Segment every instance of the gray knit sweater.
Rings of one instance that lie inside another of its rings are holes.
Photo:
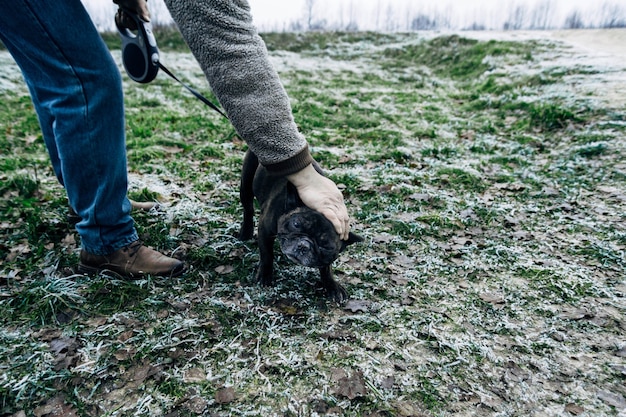
[[[238,133],[269,171],[278,175],[291,174],[307,166],[312,160],[305,138],[297,131],[288,97],[275,70],[269,61],[266,47],[253,25],[248,0],[164,0],[184,38],[201,67],[212,89]]]

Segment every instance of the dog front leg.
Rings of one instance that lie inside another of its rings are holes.
[[[240,200],[243,210],[243,220],[238,238],[243,241],[252,239],[254,227],[254,201],[253,184],[254,178],[258,165],[258,158],[252,152],[248,151],[245,156],[242,171],[240,183]]]
[[[345,288],[338,283],[334,280],[332,271],[331,266],[327,266],[319,269],[321,278],[322,284],[326,292],[328,297],[334,301],[341,304],[349,299],[349,296]]]
[[[273,249],[275,237],[260,227],[258,233],[259,257],[259,264],[256,276],[258,282],[264,286],[274,286],[273,267],[274,253]]]

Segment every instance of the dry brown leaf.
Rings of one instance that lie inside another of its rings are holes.
[[[236,396],[234,389],[231,387],[224,387],[226,388],[219,389],[215,394],[215,401],[219,404],[226,404],[231,402],[235,400]]]
[[[47,401],[45,405],[38,407],[33,410],[33,414],[37,417],[78,417],[77,412],[74,407],[65,403],[65,396],[60,395]]]
[[[58,338],[50,341],[49,345],[54,357],[55,364],[54,369],[57,370],[68,369],[76,364],[78,360],[77,350],[78,348],[78,344],[75,338]]]
[[[614,407],[619,410],[626,410],[626,399],[619,393],[615,393],[602,390],[597,393],[597,397],[602,401],[610,406]]]
[[[395,383],[395,377],[393,376],[388,376],[383,379],[381,383],[381,387],[384,389],[391,390],[393,387]]]
[[[361,312],[365,313],[365,312],[369,311],[370,308],[372,304],[372,302],[368,300],[349,300],[344,306],[344,310],[348,310],[354,313]]]
[[[191,412],[199,415],[204,414],[208,405],[208,401],[200,396],[194,396],[188,400],[184,403],[184,407]]]
[[[500,294],[490,293],[483,293],[479,295],[479,296],[482,300],[492,305],[495,309],[500,309],[504,307],[505,301],[504,297]]]
[[[408,279],[407,279],[402,276],[398,274],[392,274],[390,278],[391,281],[398,285],[402,286],[407,285],[408,281]]]
[[[433,198],[428,194],[424,193],[416,193],[408,196],[409,199],[417,201],[429,201]]]
[[[581,414],[585,411],[584,408],[573,403],[567,403],[565,407],[565,411],[573,415],[577,415]]]
[[[581,319],[593,317],[591,313],[584,309],[580,308],[567,308],[559,314],[559,318],[567,320],[581,320]]]
[[[130,359],[136,355],[137,351],[135,348],[131,347],[129,348],[123,348],[114,353],[114,357],[119,361],[125,361]]]
[[[217,273],[222,275],[231,273],[232,271],[233,273],[234,267],[231,265],[220,265],[214,269]]]
[[[363,375],[361,371],[356,371],[350,377],[346,377],[340,378],[337,382],[337,386],[334,392],[338,395],[352,400],[356,398],[365,396],[367,393],[367,389]]]
[[[203,369],[197,368],[192,368],[185,371],[183,375],[183,381],[187,383],[198,383],[206,381],[207,377],[206,373]]]
[[[335,368],[331,369],[331,381],[333,382],[337,382],[342,379],[347,377],[347,373],[343,369],[339,368]]]

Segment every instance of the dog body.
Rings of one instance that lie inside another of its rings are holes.
[[[263,285],[273,285],[274,281],[273,273],[274,241],[278,238],[282,252],[292,261],[301,265],[319,269],[322,284],[328,296],[335,301],[342,302],[348,299],[347,291],[334,280],[331,265],[338,255],[347,245],[364,240],[352,232],[346,242],[340,239],[331,222],[320,213],[305,206],[299,198],[296,188],[284,177],[269,175],[252,152],[248,151],[244,159],[241,181],[240,198],[244,211],[244,216],[239,237],[242,241],[253,238],[254,220],[254,197],[258,200],[261,210],[258,225],[258,239],[260,263],[256,275],[257,280]],[[321,168],[314,162],[315,169],[323,175]]]

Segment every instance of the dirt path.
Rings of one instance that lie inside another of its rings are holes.
[[[595,29],[593,30],[566,30],[549,32],[550,36],[556,40],[560,40],[573,46],[578,48],[586,53],[591,57],[597,57],[607,61],[618,67],[626,68],[626,29]]]
[[[477,39],[486,40],[490,39],[520,41],[534,39],[551,40],[562,44],[569,53],[556,58],[555,63],[565,66],[574,65],[592,68],[598,73],[586,78],[587,85],[582,86],[588,91],[588,95],[593,96],[604,103],[607,107],[622,108],[626,106],[626,29],[590,29],[586,30],[529,31],[503,31],[463,32],[463,35]]]

